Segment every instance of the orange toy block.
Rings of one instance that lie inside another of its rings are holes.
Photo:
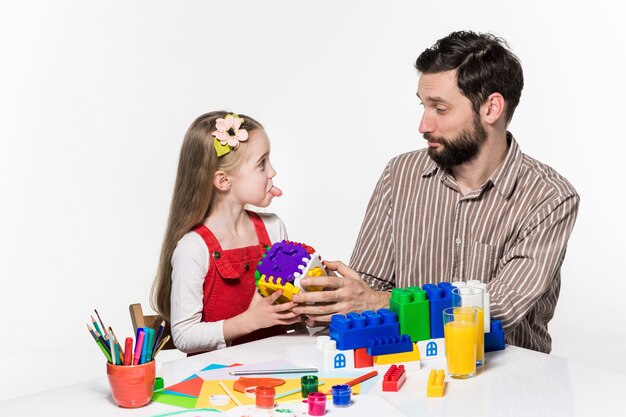
[[[368,354],[365,348],[359,348],[354,350],[354,357],[355,365],[354,363],[355,368],[369,367],[373,366],[373,357]]]
[[[443,397],[445,389],[446,384],[444,380],[445,375],[443,370],[441,369],[438,370],[432,369],[429,375],[427,386],[427,397]]]

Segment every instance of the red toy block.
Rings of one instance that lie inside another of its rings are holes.
[[[398,366],[394,364],[389,369],[384,376],[382,384],[382,391],[390,391],[397,392],[401,388],[404,383],[406,379],[406,375],[405,370],[403,365]]]
[[[373,366],[373,357],[367,353],[367,348],[359,348],[354,350],[355,369],[356,368],[370,367]]]

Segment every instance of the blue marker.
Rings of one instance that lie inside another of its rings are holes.
[[[155,337],[155,333],[154,329],[150,328],[147,329],[148,340],[146,354],[146,363],[152,361],[153,347]]]

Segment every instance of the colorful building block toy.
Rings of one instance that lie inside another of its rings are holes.
[[[443,322],[443,310],[452,306],[452,294],[451,292],[453,288],[451,284],[446,282],[442,282],[437,285],[431,284],[425,284],[422,288],[427,294],[429,300],[430,314],[430,337],[434,339],[444,337]]]
[[[427,360],[432,359],[445,358],[445,338],[440,338],[438,339],[433,339],[422,341],[417,342],[417,345],[421,354],[421,360]]]
[[[444,394],[446,384],[444,380],[445,374],[442,369],[438,370],[432,369],[430,372],[427,384],[427,397],[442,397]]]
[[[317,348],[314,359],[314,362],[321,371],[331,371],[339,369],[346,370],[354,369],[355,367],[354,350],[341,350],[337,349],[336,341],[329,338],[329,336],[318,336],[316,340],[316,348]]]
[[[373,338],[368,341],[367,352],[370,356],[375,356],[398,353],[409,352],[413,351],[413,344],[410,337],[404,333],[403,335],[399,336],[379,338]]]
[[[276,302],[281,303],[291,301],[294,294],[304,291],[322,290],[318,287],[311,287],[303,288],[300,284],[301,278],[308,276],[322,276],[326,274],[321,258],[313,248],[305,244],[284,240],[275,243],[267,250],[258,264],[255,274],[256,284],[261,294],[266,297],[278,290],[282,290],[282,294]]]
[[[417,344],[413,344],[413,348],[411,352],[398,353],[376,356],[373,358],[375,364],[380,365],[397,363],[416,362],[412,367],[419,369],[420,363],[420,351]]]
[[[402,386],[406,380],[406,373],[403,365],[398,366],[394,364],[388,370],[385,374],[382,383],[382,391],[388,391],[397,392]]]
[[[430,310],[426,292],[417,287],[408,287],[407,289],[395,288],[392,291],[390,301],[390,309],[398,314],[400,325],[400,330],[402,334],[408,334],[413,342],[430,339]]]
[[[332,315],[329,330],[330,338],[336,341],[338,349],[345,350],[367,347],[369,339],[384,337],[391,337],[399,335],[399,325],[397,315],[388,309],[380,309],[376,312],[372,311],[365,311],[361,314],[352,312],[347,315]]]
[[[373,366],[374,362],[373,357],[368,354],[366,348],[359,348],[354,350],[355,368],[360,368],[369,367]]]
[[[484,334],[484,348],[485,352],[497,351],[505,349],[505,333],[503,329],[501,320],[491,320],[491,332]]]

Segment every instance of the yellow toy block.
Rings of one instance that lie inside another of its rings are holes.
[[[443,370],[441,369],[438,370],[432,369],[429,375],[427,386],[427,397],[443,397],[445,389],[446,384],[444,380],[445,375]]]
[[[262,296],[266,297],[278,290],[282,290],[281,296],[277,299],[276,303],[280,304],[292,301],[293,295],[301,292],[300,288],[295,287],[295,286],[288,282],[284,285],[274,283],[274,276],[267,279],[265,275],[262,275],[257,284],[260,292]]]
[[[375,356],[373,358],[375,363],[379,365],[388,364],[394,364],[398,363],[407,362],[420,361],[420,352],[418,348],[417,344],[413,343],[413,350],[410,352],[406,352],[390,354]]]

